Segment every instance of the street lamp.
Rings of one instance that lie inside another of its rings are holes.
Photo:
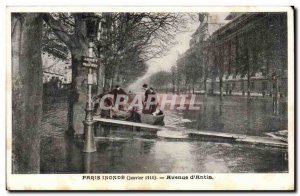
[[[91,13],[83,14],[83,18],[86,24],[86,27],[87,37],[89,41],[88,52],[88,57],[83,57],[83,66],[88,68],[88,94],[86,108],[85,110],[86,114],[84,122],[83,120],[84,128],[84,145],[83,152],[89,152],[87,153],[95,152],[96,150],[96,145],[94,135],[94,122],[93,117],[92,96],[92,86],[94,82],[93,69],[97,69],[98,65],[98,59],[94,58],[93,55],[93,43],[97,35],[99,24],[99,19],[95,14]]]
[[[93,42],[97,36],[100,20],[98,16],[93,13],[87,13],[83,15],[83,19],[84,19],[86,23],[86,26],[87,38],[90,39],[88,40]]]

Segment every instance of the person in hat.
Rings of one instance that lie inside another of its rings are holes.
[[[147,102],[150,101],[151,103],[155,101],[156,99],[157,101],[157,96],[151,96],[151,100],[149,100],[149,95],[156,95],[156,93],[152,87],[149,88],[147,84],[145,84],[144,83],[143,88],[145,91],[144,107],[144,113],[150,113],[150,114],[156,111],[157,107],[157,104],[151,104],[149,108],[150,109],[145,109],[146,105],[147,107]]]
[[[109,93],[109,94],[113,94],[114,98],[113,102],[115,106],[116,100],[118,95],[127,95],[127,93],[118,85],[116,85],[114,89],[110,92]],[[123,101],[122,99],[121,101]]]
[[[149,94],[151,94],[150,88],[149,88],[147,84],[143,84],[143,86],[142,86],[145,92],[144,104],[145,103],[146,103],[148,99]]]

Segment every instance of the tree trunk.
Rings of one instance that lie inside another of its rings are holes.
[[[247,96],[250,96],[251,89],[250,86],[250,79],[251,75],[250,70],[250,64],[249,60],[250,62],[249,53],[250,51],[247,47],[246,56],[247,70]]]
[[[247,79],[247,96],[250,96],[251,92],[250,83],[250,74],[248,74]]]
[[[279,85],[278,84],[278,79],[276,75],[273,79],[273,86],[272,84],[273,88],[273,113],[274,115],[278,115],[279,113],[279,99],[278,94],[279,88],[278,90]]]
[[[175,81],[172,81],[172,93],[175,94],[175,87],[176,89],[175,85]]]
[[[206,97],[207,95],[207,78],[205,76],[204,81],[204,91]]]
[[[42,113],[43,74],[42,71],[41,47],[42,27],[42,20],[39,14],[31,14],[12,14],[12,27],[13,27],[11,36],[12,40],[12,173],[40,173],[40,133]]]
[[[85,118],[85,112],[87,100],[87,72],[88,74],[87,68],[83,68],[82,65],[82,56],[88,56],[88,47],[87,45],[83,45],[80,49],[77,49],[71,50],[72,58],[72,79],[71,92],[69,98],[68,120],[69,124],[69,129],[68,129],[70,133],[81,134],[83,134],[83,123],[82,123]]]
[[[107,66],[105,63],[104,74],[104,78],[103,82],[104,80],[104,85],[103,92],[108,92],[110,87],[109,82],[110,81],[108,77],[107,76],[106,71],[105,73],[106,69],[106,65]]]
[[[173,85],[172,88],[172,93],[175,94],[175,85]]]
[[[112,77],[110,80],[110,89],[109,87],[110,91],[112,91],[114,87],[112,86],[114,85],[113,76]]]
[[[98,87],[97,85],[98,90],[97,88],[97,94],[101,94],[104,93],[105,89],[105,68],[103,64],[101,64],[98,70],[97,79],[98,80],[97,83]]]
[[[212,79],[211,88],[211,95],[214,95],[215,81],[215,79]]]
[[[193,82],[192,84],[192,94],[195,94],[194,86],[195,86]]]

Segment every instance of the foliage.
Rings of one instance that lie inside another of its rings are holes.
[[[160,71],[156,73],[152,75],[151,74],[150,81],[150,86],[157,90],[161,90],[166,89],[168,88],[170,83],[171,83],[171,73],[166,71]]]

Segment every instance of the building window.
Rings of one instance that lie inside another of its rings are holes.
[[[251,89],[254,89],[255,87],[255,82],[251,82],[250,85]]]
[[[241,86],[241,90],[244,90],[244,81],[242,79],[241,84],[240,88]]]
[[[234,81],[232,84],[232,89],[235,89],[236,85],[236,83]]]
[[[263,81],[262,84],[262,89],[263,91],[267,90],[267,81]]]

